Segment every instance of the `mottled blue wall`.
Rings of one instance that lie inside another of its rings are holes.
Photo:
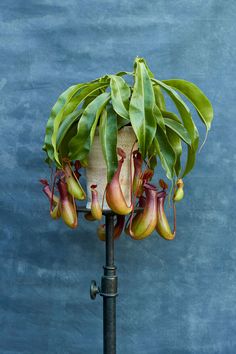
[[[100,297],[95,303],[89,300],[88,290],[91,279],[100,277],[104,260],[104,244],[96,239],[93,225],[84,223],[81,218],[79,231],[70,231],[60,223],[53,222],[48,218],[47,202],[41,193],[38,178],[47,176],[48,171],[44,164],[41,149],[45,124],[51,107],[60,92],[73,83],[123,69],[131,70],[135,55],[144,56],[157,76],[162,79],[180,77],[193,81],[205,91],[212,101],[215,109],[215,121],[207,143],[200,154],[194,173],[186,179],[186,197],[178,209],[178,233],[175,241],[168,243],[155,235],[142,242],[135,242],[124,236],[116,244],[116,262],[120,276],[118,306],[118,354],[193,354],[236,354],[236,227],[235,204],[236,165],[235,74],[236,40],[235,23],[236,3],[232,0],[165,0],[137,1],[19,0],[0,0],[0,49],[1,179],[0,294],[0,354],[46,354],[97,354],[102,352],[102,305]]]

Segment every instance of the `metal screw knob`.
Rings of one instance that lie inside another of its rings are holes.
[[[91,281],[90,290],[90,297],[92,300],[96,300],[95,299],[98,293],[99,295],[100,291],[100,290],[98,286],[97,285],[95,280],[93,280]]]

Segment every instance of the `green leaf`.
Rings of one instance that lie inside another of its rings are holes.
[[[87,158],[93,139],[98,120],[101,113],[104,107],[110,99],[110,93],[105,92],[94,99],[85,109],[79,121],[77,129],[77,133],[71,140],[69,144],[70,151],[68,156],[73,160],[77,160],[77,159],[82,161]]]
[[[192,119],[190,111],[188,107],[179,95],[170,87],[164,83],[158,80],[154,79],[152,80],[155,82],[163,88],[171,98],[176,106],[180,114],[184,126],[188,132],[191,140],[192,149],[197,150],[199,141],[199,136],[198,131]]]
[[[79,116],[82,114],[83,110],[81,109],[73,112],[66,117],[61,124],[58,131],[57,138],[56,142],[57,150],[59,149],[64,137],[65,137],[66,134],[75,121],[78,120]]]
[[[167,127],[168,127],[173,131],[187,144],[191,146],[191,140],[187,131],[181,123],[175,121],[175,120],[168,118],[164,118],[164,122]]]
[[[213,117],[213,109],[210,101],[209,100],[201,90],[194,84],[185,80],[179,79],[174,79],[170,80],[163,80],[164,83],[174,88],[180,92],[192,103],[206,127],[207,131],[211,128],[211,124]]]
[[[64,158],[68,158],[69,150],[69,143],[72,138],[76,135],[77,129],[77,123],[78,122],[74,121],[63,137],[61,144],[58,146],[58,150],[61,162],[63,159]]]
[[[197,151],[192,146],[188,146],[187,153],[187,158],[184,173],[183,171],[182,177],[186,176],[193,168],[195,164]],[[179,123],[181,123],[181,122],[177,115],[171,112],[163,111],[162,112],[163,116],[171,119]],[[175,168],[177,176],[180,174],[180,169],[177,167],[180,167],[178,161],[178,157],[177,159]]]
[[[191,140],[191,144],[190,148],[188,145],[188,154],[185,169],[183,173],[183,177],[187,175],[192,169],[194,166],[196,158],[196,154],[199,142],[199,136],[198,131],[192,119],[190,111],[188,107],[179,95],[171,87],[160,81],[153,78],[153,82],[155,82],[161,86],[166,91],[173,101],[177,108],[180,114],[184,126],[188,132],[189,136]]]
[[[80,90],[84,89],[82,87],[71,99],[65,106],[63,112],[62,122],[69,114],[70,114],[75,110],[77,109],[78,105],[77,93],[82,91]]]
[[[47,154],[51,157],[60,165],[61,163],[59,159],[56,143],[58,130],[61,123],[65,117],[65,112],[68,111],[68,105],[72,104],[72,106],[74,109],[78,107],[83,100],[87,97],[103,87],[107,87],[109,82],[96,82],[91,84],[79,84],[74,86],[63,93],[59,98],[55,106],[53,108],[50,118],[49,131],[46,130],[47,142],[48,144],[46,149],[50,152]],[[60,104],[60,111],[54,109],[56,105],[62,102],[63,105]],[[73,103],[69,102],[73,99]],[[52,154],[52,149],[53,151],[53,157]],[[46,137],[45,142],[46,144]]]
[[[159,85],[153,85],[153,88],[155,97],[155,101],[160,110],[166,110],[166,108],[165,99],[163,94]]]
[[[181,163],[182,147],[181,140],[179,136],[175,132],[175,131],[167,127],[166,129],[167,133],[167,137],[170,144],[172,148],[175,153],[175,165],[174,167],[176,176],[179,176],[181,169]]]
[[[135,65],[137,61],[142,62],[145,66],[147,72],[150,78],[154,78],[154,75],[147,64],[146,60],[143,58],[141,58],[137,57],[135,61]]]
[[[82,109],[85,109],[89,103],[90,103],[99,95],[105,91],[102,92],[100,89],[98,90],[93,94],[92,94],[85,98],[82,105]]]
[[[117,154],[116,150],[117,146],[117,117],[111,105],[107,105],[107,111],[105,108],[103,111],[100,118],[99,131],[99,135],[103,153],[107,168],[107,181],[110,182],[118,166]]]
[[[133,128],[138,140],[139,148],[143,158],[145,158],[148,150],[154,138],[157,124],[156,120],[153,116],[153,111],[155,100],[152,84],[145,65],[142,61],[137,59],[135,63],[136,64],[135,71],[135,80],[134,87],[130,103],[129,112],[131,124]]]
[[[156,118],[157,124],[161,127],[164,132],[166,132],[166,129],[164,120],[162,114],[160,110],[156,104],[154,104],[153,112],[153,116]]]
[[[154,137],[154,143],[156,150],[157,153],[160,159],[162,166],[166,172],[166,176],[170,179],[172,180],[174,177],[175,170],[174,170],[176,159],[175,151],[173,149],[166,135],[163,131],[163,130],[157,127],[155,139]]]
[[[46,130],[44,143],[45,149],[49,158],[53,161],[54,159],[54,147],[52,143],[52,137],[55,127],[55,125],[59,127],[60,121],[62,119],[65,108],[68,103],[78,90],[79,90],[86,84],[77,84],[79,85],[74,85],[70,87],[60,95],[57,101],[53,107],[51,111],[51,113],[46,126]]]
[[[114,75],[111,75],[110,85],[111,89],[111,95],[112,103],[113,107],[117,114],[124,118],[125,119],[129,119],[129,114],[128,110],[129,106],[130,88],[122,77]]]
[[[177,115],[175,113],[164,110],[161,110],[162,116],[165,118],[169,118],[177,122],[181,123],[181,121]]]
[[[188,146],[188,150],[187,159],[184,172],[183,171],[182,177],[185,177],[193,168],[195,164],[196,158],[196,150],[195,150],[190,146]]]
[[[117,118],[117,126],[118,130],[127,125],[130,125],[130,120],[125,119],[118,115]]]
[[[193,147],[188,145],[187,156],[186,164],[185,169],[183,173],[182,177],[186,176],[192,169],[194,167],[196,158],[197,151],[192,148]],[[178,117],[178,116],[171,112],[163,111],[162,112],[163,116],[166,117],[167,117],[179,123],[181,123],[181,122]],[[176,166],[175,167],[177,177],[180,173],[180,160],[178,163],[178,158],[177,156]],[[172,146],[173,146],[172,141],[170,141],[169,137],[170,133],[168,136],[168,138]],[[178,151],[178,146],[177,149]]]
[[[76,107],[78,107],[82,101],[94,94],[94,93],[102,88],[109,86],[107,82],[99,82],[97,83],[89,84],[79,91],[74,99],[75,99],[77,104]],[[56,147],[56,142],[59,125],[57,125],[61,123],[62,119],[60,120],[59,116],[57,121],[57,119],[56,117],[54,124],[54,129],[52,137],[52,144],[54,148],[54,156],[55,160],[59,163],[60,162],[59,159]],[[55,127],[55,123],[57,123],[57,124]]]
[[[118,72],[114,75],[118,76],[131,75],[131,76],[135,74],[133,72],[121,71],[119,72]]]
[[[156,158],[157,152],[155,140],[157,138],[154,138],[154,139],[148,150],[148,159],[147,164],[150,169],[154,170],[157,165],[157,156]]]
[[[176,134],[176,132],[167,126],[166,128],[167,134],[168,139],[175,153],[176,158],[175,167],[175,172],[176,176],[179,176],[181,169],[181,161],[182,149],[182,145],[181,140],[178,134]],[[172,112],[170,112],[162,110],[162,114],[165,121],[165,118],[167,118],[177,123],[181,124],[181,126],[185,129],[182,124],[180,119],[179,119],[177,115]],[[188,138],[189,140],[189,135]]]

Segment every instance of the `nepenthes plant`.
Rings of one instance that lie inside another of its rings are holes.
[[[174,239],[176,232],[176,203],[184,198],[184,178],[193,169],[199,147],[199,134],[187,101],[195,111],[206,129],[205,141],[213,119],[213,111],[211,103],[204,93],[193,83],[180,79],[158,80],[154,75],[143,58],[135,58],[133,72],[122,71],[115,74],[106,75],[89,82],[79,83],[70,87],[60,95],[53,107],[47,123],[43,149],[46,153],[46,161],[51,169],[51,179],[50,183],[45,179],[40,180],[43,185],[43,190],[49,200],[49,211],[53,219],[62,218],[66,225],[75,229],[79,223],[75,200],[85,200],[87,195],[80,184],[81,168],[89,168],[91,164],[90,156],[95,140],[98,135],[104,163],[106,167],[105,186],[103,192],[99,191],[99,180],[88,186],[91,202],[84,219],[89,221],[102,220],[103,202],[118,216],[114,231],[114,238],[118,238],[124,229],[131,238],[141,240],[156,232],[165,239],[170,240]],[[118,142],[118,136],[128,127],[136,137],[127,154]],[[126,173],[130,175],[129,200],[125,198],[120,175],[127,157],[130,162]],[[172,231],[165,212],[166,197],[169,193],[169,201],[173,208],[174,223]],[[155,180],[161,166],[170,182],[171,186],[168,193],[168,185],[163,179]],[[104,224],[98,226],[98,235],[101,240],[105,240]],[[173,109],[168,109],[167,101]],[[130,216],[125,223],[126,215]]]

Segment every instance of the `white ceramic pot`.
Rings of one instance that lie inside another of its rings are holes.
[[[90,151],[88,159],[88,166],[86,169],[87,197],[87,202],[86,206],[89,210],[91,207],[91,193],[90,186],[96,183],[99,199],[100,205],[102,205],[102,201],[104,193],[107,183],[107,170],[105,161],[103,156],[102,149],[97,131],[94,139],[93,144]],[[131,126],[126,126],[118,131],[117,142],[117,147],[121,148],[126,152],[126,158],[122,166],[120,177],[120,182],[123,193],[127,203],[127,205],[130,205],[130,184],[131,180],[130,169],[130,158],[131,150],[136,139],[134,132]],[[110,209],[107,204],[107,203],[104,197],[103,209],[106,210]],[[134,150],[137,149],[137,143],[134,148]],[[133,164],[132,166],[132,175],[133,173]],[[119,155],[117,159],[120,159]]]

